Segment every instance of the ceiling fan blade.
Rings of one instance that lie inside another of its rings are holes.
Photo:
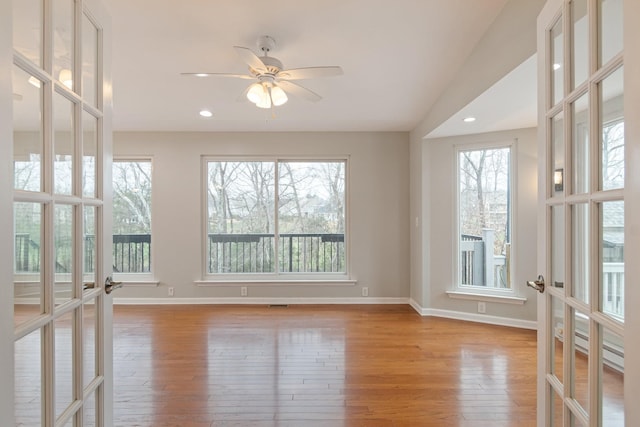
[[[289,80],[310,79],[324,77],[338,76],[343,74],[342,68],[338,66],[322,66],[320,67],[311,67],[283,70],[278,73],[276,77]]]
[[[248,48],[238,46],[234,46],[238,54],[244,62],[248,64],[251,68],[260,73],[267,73],[267,68],[260,58],[250,49]]]
[[[299,97],[313,102],[319,102],[322,98],[321,96],[311,90],[297,84],[286,80],[280,80],[276,84],[280,87],[286,92]]]
[[[181,73],[181,75],[189,76],[202,77],[208,77],[212,76],[221,77],[229,77],[245,79],[254,79],[254,77],[249,75],[242,74],[228,73]]]

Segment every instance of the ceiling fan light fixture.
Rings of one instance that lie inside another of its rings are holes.
[[[250,87],[247,93],[247,99],[256,105],[262,101],[265,97],[268,98],[268,94],[265,87],[260,83],[253,83]]]
[[[278,106],[282,105],[288,101],[288,98],[284,90],[277,86],[275,86],[271,88],[271,98],[273,102],[274,106]]]

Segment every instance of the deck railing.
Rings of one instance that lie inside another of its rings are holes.
[[[345,272],[345,257],[344,234],[322,233],[285,233],[279,235],[278,246],[278,256],[276,256],[275,238],[274,234],[215,234],[211,233],[208,240],[208,272],[212,274],[223,273],[263,273],[274,272],[276,263],[280,272]]]

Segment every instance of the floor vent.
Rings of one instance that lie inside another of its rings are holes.
[[[271,304],[267,307],[272,308],[288,308],[288,304]]]

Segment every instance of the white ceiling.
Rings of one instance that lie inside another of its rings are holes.
[[[273,0],[269,2],[249,0],[224,1],[220,0],[105,0],[112,16],[113,45],[114,130],[194,131],[410,131],[422,120],[507,1],[503,0],[406,0],[384,1],[358,0]],[[328,65],[340,65],[344,71],[343,76],[299,82],[323,96],[321,102],[315,103],[291,96],[289,102],[275,110],[276,117],[246,101],[240,103],[237,98],[251,81],[219,77],[200,78],[181,76],[182,72],[214,72],[247,73],[247,68],[233,49],[234,44],[256,49],[256,39],[262,35],[270,35],[278,42],[271,54],[281,60],[286,68]],[[496,127],[514,128],[496,108],[497,117],[486,116]],[[516,99],[522,86],[508,88],[506,99]],[[211,119],[201,118],[197,113],[205,107],[215,113]],[[515,110],[492,97],[489,107],[505,106],[515,116]],[[443,128],[436,130],[441,137],[452,131]],[[535,91],[534,87],[532,120],[535,125]],[[476,110],[487,112],[487,106],[478,105]],[[532,112],[522,107],[522,116]],[[524,117],[513,117],[528,125]]]

